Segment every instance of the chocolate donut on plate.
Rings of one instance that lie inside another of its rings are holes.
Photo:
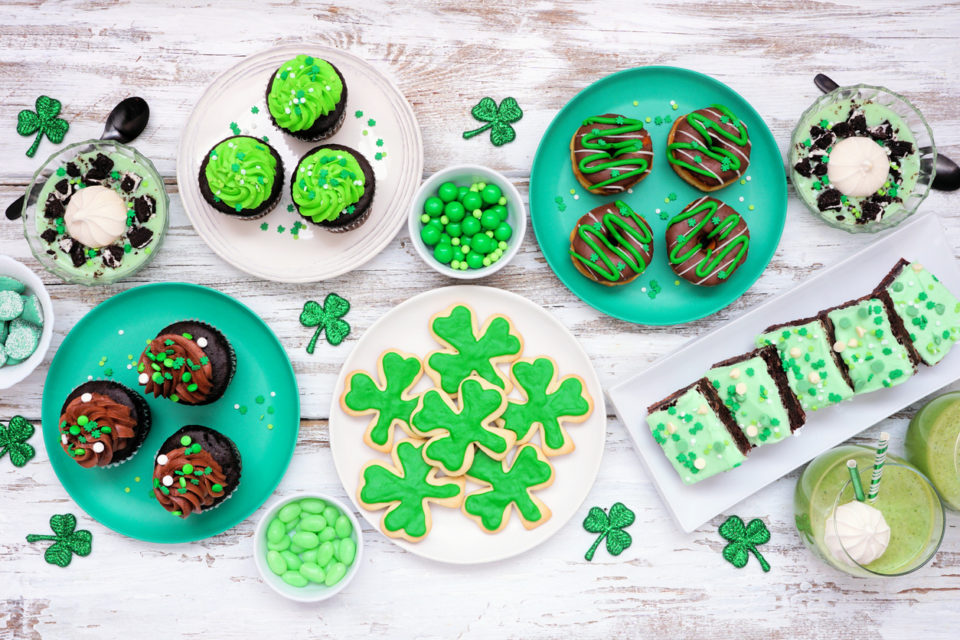
[[[572,169],[579,183],[590,192],[599,195],[613,195],[621,193],[644,179],[652,169],[653,153],[651,139],[642,121],[615,114],[606,114],[587,118],[574,134],[570,144]]]
[[[653,254],[653,238],[651,228],[645,219],[637,214],[624,202],[618,200],[593,209],[579,219],[570,236],[570,257],[576,269],[586,277],[605,286],[616,286],[626,284],[638,277],[650,264]]]
[[[698,110],[676,120],[668,136],[667,159],[677,174],[688,183],[703,191],[715,191],[739,180],[749,166],[751,146],[746,125],[725,106],[717,104]]]
[[[728,279],[746,259],[749,245],[749,233],[746,222],[732,207],[712,197],[704,196],[688,205],[676,216],[670,220],[666,233],[666,239],[669,263],[677,275],[696,285],[705,286],[715,286]]]

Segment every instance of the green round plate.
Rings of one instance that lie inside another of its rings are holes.
[[[300,412],[298,386],[288,356],[272,330],[247,306],[216,290],[185,283],[161,283],[141,286],[116,295],[94,308],[74,326],[54,356],[44,387],[42,407],[43,438],[52,466],[67,492],[88,515],[113,531],[148,542],[177,543],[201,540],[223,532],[249,517],[272,493],[286,471],[298,438]],[[210,405],[192,407],[145,395],[152,414],[152,429],[140,450],[130,459],[113,468],[86,469],[73,462],[60,447],[58,421],[64,398],[76,387],[90,379],[111,379],[138,391],[136,363],[146,343],[168,324],[185,319],[199,319],[217,328],[231,341],[237,356],[237,371],[224,396]],[[155,457],[163,440],[187,423],[211,427],[231,438],[240,449],[243,475],[235,492],[215,509],[183,519],[171,515],[153,499],[152,482]]]
[[[535,156],[530,181],[530,214],[535,234],[548,263],[562,282],[583,301],[607,314],[626,321],[649,325],[668,325],[684,323],[710,315],[732,303],[757,280],[776,251],[784,225],[787,200],[786,177],[777,143],[761,117],[745,99],[721,82],[697,72],[673,67],[652,66],[629,69],[608,76],[583,89],[557,114],[545,132]],[[678,277],[668,265],[664,235],[668,220],[704,193],[682,181],[666,160],[666,141],[674,119],[715,103],[725,104],[746,123],[752,144],[750,164],[742,181],[710,194],[735,208],[747,222],[751,236],[748,257],[728,280],[715,287],[697,287]],[[646,119],[654,150],[653,168],[647,178],[619,197],[649,222],[654,232],[654,258],[647,270],[628,285],[609,287],[590,281],[576,270],[569,255],[569,235],[577,220],[591,209],[618,198],[590,194],[576,181],[571,168],[569,146],[571,137],[585,118],[606,113]]]

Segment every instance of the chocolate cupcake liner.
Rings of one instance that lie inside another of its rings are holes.
[[[209,324],[201,320],[193,318],[181,320],[167,325],[158,331],[156,335],[158,336],[168,331],[170,327],[183,323],[190,323],[198,326],[214,336],[219,337],[227,352],[228,359],[229,364],[227,376],[222,386],[218,393],[214,393],[207,397],[203,402],[193,403],[179,402],[185,406],[203,406],[211,404],[222,398],[230,384],[235,374],[237,365],[237,359],[235,351],[231,343],[221,331]]]
[[[76,396],[76,392],[90,383],[105,383],[123,390],[136,407],[140,419],[137,421],[136,438],[132,444],[132,448],[129,447],[122,452],[119,460],[115,459],[106,465],[92,467],[91,469],[105,469],[117,467],[131,459],[141,448],[149,434],[152,424],[152,415],[148,404],[141,394],[125,385],[110,379],[97,378],[99,379],[89,380],[78,386],[71,391],[61,408],[60,415],[62,415],[67,404]],[[58,432],[59,430],[59,415],[58,417]]]
[[[372,209],[372,198],[370,204],[361,215],[346,225],[338,226],[330,226],[318,225],[327,231],[334,233],[342,233],[354,230],[360,227],[366,220],[369,216]]]
[[[219,212],[239,220],[254,220],[262,218],[274,210],[282,198],[285,175],[284,166],[282,158],[275,148],[267,142],[259,141],[266,146],[277,162],[276,178],[269,198],[256,208],[249,210],[253,213],[241,213],[223,203],[215,200],[205,176],[205,170],[209,160],[209,151],[204,157],[198,173],[198,182],[202,196],[206,202]],[[251,136],[230,136],[215,143],[212,148],[231,138],[242,137],[254,138]]]
[[[232,452],[233,458],[231,462],[235,464],[236,481],[225,487],[225,493],[211,505],[192,515],[202,515],[217,508],[232,497],[241,483],[242,473],[242,458],[238,448],[231,438],[214,429],[200,425],[184,425],[165,440],[154,456],[154,468],[156,464],[156,458],[165,451],[179,446],[179,439],[189,431],[206,433],[220,444],[228,445]],[[219,463],[224,466],[224,461],[218,459]]]

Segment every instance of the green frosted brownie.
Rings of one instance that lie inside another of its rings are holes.
[[[706,378],[702,378],[693,384],[648,407],[647,421],[654,439],[658,442],[684,484],[690,485],[739,466],[744,460],[751,447],[748,441],[726,409]]]
[[[805,418],[804,410],[788,386],[786,376],[781,368],[776,349],[772,346],[767,346],[716,364],[707,372],[706,376],[752,446],[760,446],[781,441],[803,425]]]
[[[756,340],[757,346],[773,345],[777,348],[782,368],[792,391],[799,399],[804,410],[815,411],[840,402],[853,396],[852,384],[848,378],[837,353],[833,350],[823,322],[816,316],[768,327]]]
[[[929,365],[934,365],[944,358],[960,335],[960,301],[930,272],[917,262],[910,263],[902,257],[878,287],[875,294],[886,302],[889,308],[903,324],[905,333],[910,340],[906,343],[918,359]]]
[[[855,394],[866,393],[900,384],[916,373],[916,360],[892,328],[891,319],[881,299],[870,295],[821,312],[820,316],[834,340],[833,349],[838,352],[852,382]]]

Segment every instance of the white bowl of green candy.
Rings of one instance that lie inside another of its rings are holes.
[[[26,266],[8,256],[0,256],[0,389],[7,389],[26,378],[42,362],[51,342],[54,322],[54,317],[51,299],[41,279]]]
[[[333,596],[346,587],[357,571],[361,559],[362,537],[359,523],[351,509],[335,498],[323,495],[302,493],[278,501],[269,508],[258,524],[255,534],[254,560],[264,582],[281,595],[298,602],[317,602]]]

